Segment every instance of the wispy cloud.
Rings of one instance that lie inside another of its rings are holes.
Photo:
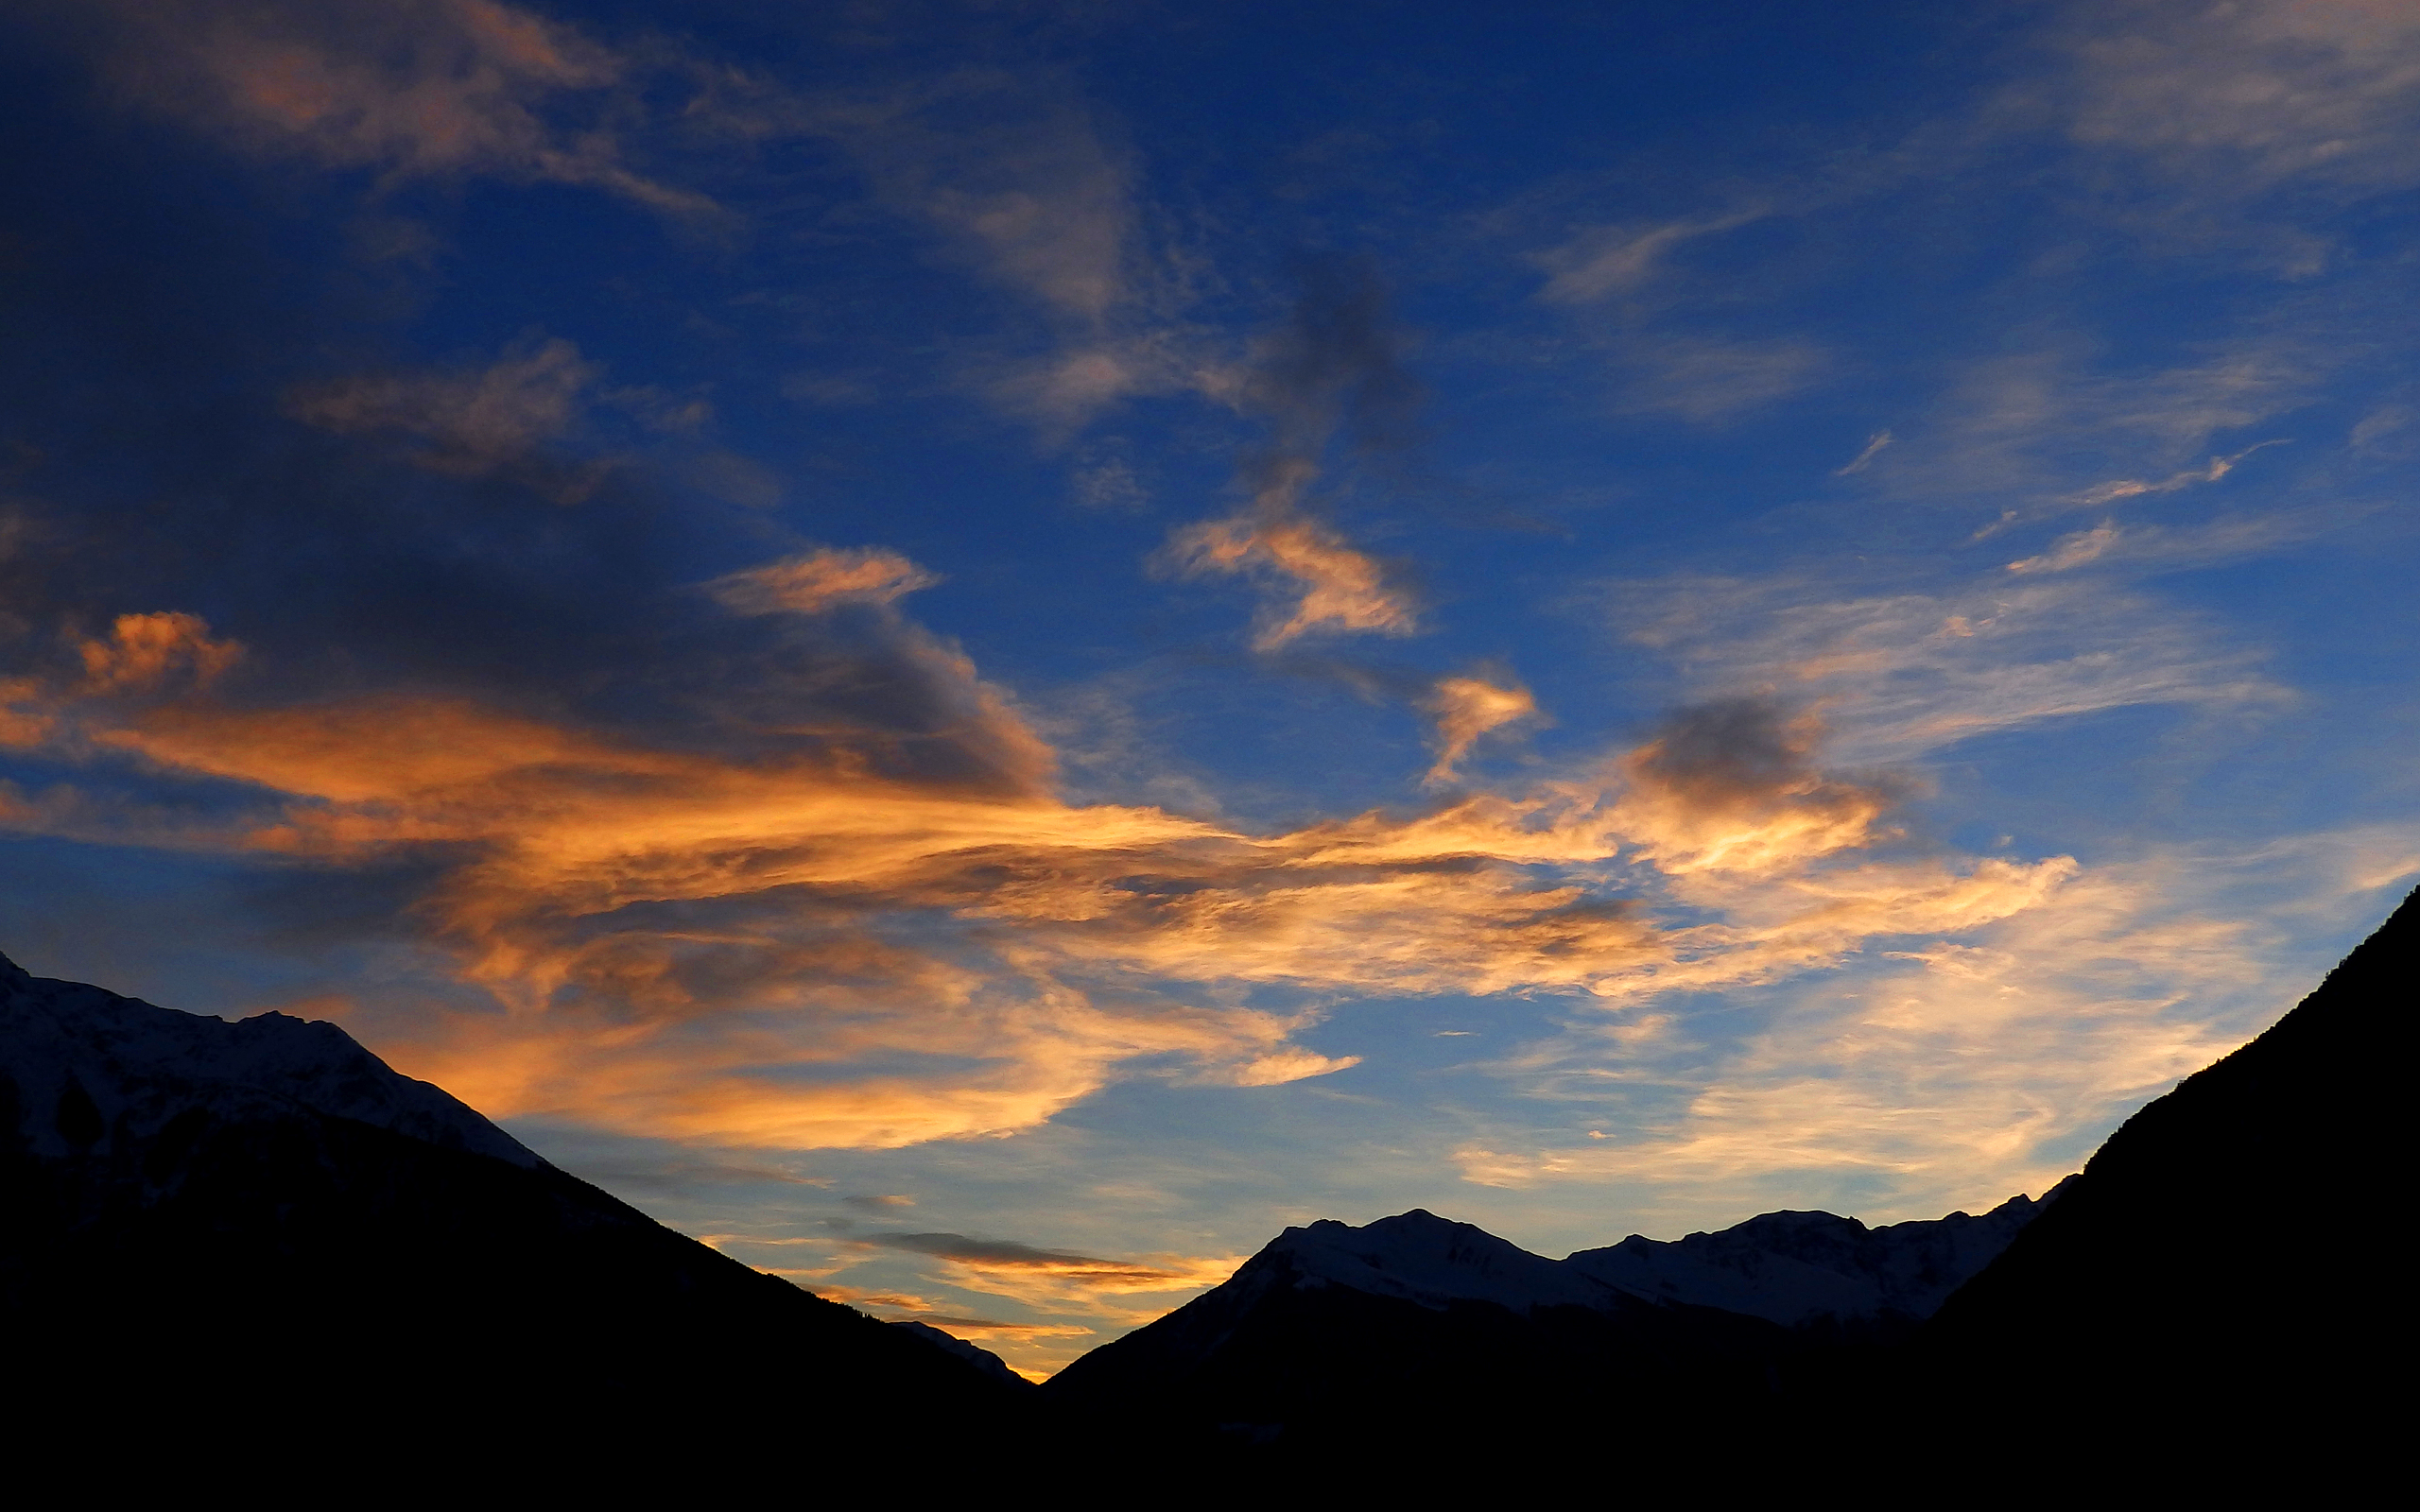
[[[2065,84],[2069,130],[2077,142],[2142,156],[2170,172],[2262,188],[2294,180],[2360,192],[2397,188],[2420,180],[2410,152],[2420,125],[2420,18],[2398,0],[2260,0],[2219,6],[2178,0],[2132,0],[2126,4],[2078,6],[2059,32],[2075,68]]]
[[[1708,216],[1676,219],[1654,224],[1601,226],[1583,231],[1563,244],[1536,255],[1535,262],[1550,275],[1539,296],[1550,303],[1564,304],[1585,303],[1631,293],[1653,279],[1671,251],[1693,240],[1720,233],[1765,218],[1772,211],[1758,206]]]
[[[1822,348],[1804,340],[1735,338],[1674,335],[1640,337],[1621,344],[1619,366],[1627,374],[1616,403],[1625,413],[1668,413],[1701,425],[1719,423],[1804,391],[1820,380],[1832,360]]]
[[[2212,457],[2201,467],[2183,470],[2154,481],[2124,479],[2100,484],[2076,494],[2069,502],[2079,507],[2093,507],[2137,496],[2173,492],[2203,484],[2215,483],[2226,477],[2246,456],[2271,446],[2288,444],[2277,439],[2258,443],[2229,455]]]
[[[1418,613],[1407,592],[1392,583],[1379,562],[1349,544],[1334,528],[1271,501],[1249,514],[1200,524],[1179,531],[1170,541],[1167,558],[1179,572],[1190,575],[1217,573],[1257,576],[1288,597],[1262,614],[1252,640],[1256,650],[1275,650],[1305,635],[1322,632],[1410,635],[1419,629]]]
[[[1436,721],[1439,755],[1424,781],[1433,786],[1457,780],[1457,766],[1482,736],[1515,724],[1535,721],[1542,717],[1532,694],[1519,684],[1502,685],[1479,678],[1463,676],[1440,679],[1431,691],[1426,704]]]
[[[233,9],[188,0],[108,0],[89,16],[116,87],[132,103],[182,119],[245,149],[342,168],[372,168],[398,177],[481,175],[591,185],[674,214],[693,216],[714,208],[703,196],[645,177],[628,164],[617,144],[612,117],[636,104],[630,61],[573,27],[496,0],[281,0]]]
[[[1619,587],[1616,619],[1630,637],[1671,655],[1696,686],[1709,690],[1780,688],[1824,710],[1839,756],[1850,763],[1904,761],[1983,733],[2131,705],[2275,706],[2291,695],[2261,673],[2252,651],[2229,647],[2199,616],[2126,589],[2001,573],[1999,576],[1931,591],[1836,597],[1815,579],[1786,576],[1764,581],[1689,579]]]
[[[286,393],[285,408],[297,421],[339,435],[387,436],[403,439],[411,464],[453,476],[514,475],[565,503],[577,502],[594,489],[602,472],[602,464],[570,464],[546,455],[546,449],[575,428],[586,409],[586,395],[602,370],[567,340],[524,341],[483,368],[366,374],[300,386]]]
[[[1243,1257],[1194,1258],[1157,1255],[1142,1262],[1107,1260],[1006,1241],[978,1239],[949,1232],[918,1233],[897,1232],[853,1237],[857,1242],[940,1258],[979,1274],[1040,1278],[1095,1294],[1157,1293],[1198,1289],[1225,1280]]]
[[[1242,988],[1326,994],[1565,991],[1616,999],[1825,968],[1875,933],[1951,933],[2034,905],[2066,864],[1869,863],[1858,854],[1890,839],[1891,785],[1825,774],[1813,718],[1747,700],[1686,712],[1627,756],[1515,795],[1478,793],[1410,816],[1375,814],[1256,835],[1141,806],[1067,804],[1049,791],[1052,753],[956,652],[894,612],[862,627],[880,654],[823,652],[824,715],[754,716],[731,703],[669,740],[408,690],[259,704],[184,681],[107,698],[70,670],[13,691],[11,739],[32,748],[133,758],[152,772],[245,783],[252,806],[159,836],[314,868],[324,890],[411,857],[426,876],[407,914],[509,1012],[416,1011],[378,1031],[389,1054],[497,1114],[547,1112],[606,1128],[735,1146],[883,1146],[1032,1127],[1139,1062],[1220,1085],[1270,1086],[1353,1065],[1296,1041],[1316,1012],[1235,1005]],[[196,619],[161,622],[188,662],[217,644]],[[797,662],[806,644],[774,635],[763,654]],[[8,816],[20,828],[57,821],[31,802]]]
[[[2162,570],[2200,566],[2270,551],[2291,542],[2312,539],[2351,524],[2376,511],[2355,507],[2338,507],[2225,518],[2199,524],[2122,526],[2112,521],[2058,538],[2042,553],[2007,563],[2008,572],[2024,576],[2066,572],[2089,566]]]
[[[1866,470],[1884,450],[1892,444],[1893,437],[1890,430],[1884,429],[1875,433],[1854,458],[1834,472],[1834,476],[1850,476]]]
[[[942,579],[896,553],[874,548],[820,550],[728,576],[706,586],[720,603],[738,612],[752,614],[781,612],[818,614],[845,604],[889,605],[906,594],[936,584]]]
[[[1156,246],[1137,187],[1137,164],[1101,112],[1087,104],[1071,80],[1048,71],[969,68],[881,91],[786,100],[775,129],[833,142],[864,173],[878,203],[930,231],[949,257],[997,287],[1015,292],[1049,332],[1040,350],[1009,354],[971,348],[960,354],[963,376],[1004,408],[1032,420],[1061,440],[1130,396],[1216,389],[1223,376],[1187,337],[1179,317],[1188,299],[1179,262]]]
[[[1247,459],[1242,472],[1253,502],[1239,514],[1182,528],[1171,537],[1165,560],[1182,574],[1224,573],[1256,577],[1277,591],[1277,599],[1263,609],[1253,642],[1257,649],[1273,650],[1311,632],[1412,634],[1419,628],[1416,600],[1382,565],[1310,512],[1306,496],[1340,429],[1363,452],[1394,451],[1408,443],[1420,389],[1402,365],[1401,343],[1374,268],[1367,262],[1312,261],[1301,267],[1305,286],[1287,325],[1265,342],[1235,398],[1240,405],[1270,421],[1270,444]]]
[[[1647,1055],[1638,1074],[1691,1088],[1668,1121],[1653,1116],[1604,1141],[1558,1140],[1550,1149],[1476,1142],[1459,1154],[1468,1180],[1511,1185],[1576,1181],[1648,1187],[1642,1209],[1675,1201],[1690,1211],[1713,1191],[1724,1211],[1750,1211],[1786,1190],[1814,1199],[1813,1179],[1872,1221],[1976,1209],[2020,1191],[2037,1193],[2081,1164],[2102,1129],[2145,1100],[2224,1053],[2313,986],[2325,960],[2291,944],[2298,932],[2376,913],[2374,889],[2420,867],[2420,841],[2409,831],[2316,835],[2286,846],[2238,851],[2165,850],[2082,873],[2036,906],[2003,916],[1963,940],[1907,944],[1842,978],[1805,979],[1756,1002],[1767,1026],[1708,1063]],[[1508,1073],[1540,1079],[1551,1096],[1588,1098],[1587,1082],[1556,1070],[1598,1064],[1615,1045],[1582,1031]],[[1619,1046],[1623,1060],[1640,1061],[1636,1046]]]

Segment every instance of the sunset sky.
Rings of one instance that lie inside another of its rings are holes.
[[[1984,1208],[2072,1171],[2124,1115],[2280,1015],[2419,872],[2420,9],[2407,0],[2030,3],[1236,4],[19,0],[0,22],[6,394],[0,408],[0,949],[28,967],[199,1012],[326,1017],[583,1176],[732,1255],[885,1316],[932,1320],[1039,1374],[1186,1300],[1288,1224],[1429,1208],[1547,1254],[1813,1207],[1882,1222]]]

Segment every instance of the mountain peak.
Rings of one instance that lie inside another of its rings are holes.
[[[1525,1250],[1477,1227],[1416,1209],[1357,1228],[1332,1219],[1285,1230],[1255,1260],[1286,1262],[1297,1276],[1296,1286],[1337,1285],[1441,1310],[1455,1301],[1489,1301],[1524,1313],[1533,1306],[1564,1304],[1592,1305],[1602,1298],[1602,1288],[1564,1271],[1559,1263]]]
[[[509,1134],[439,1088],[394,1073],[337,1024],[270,1011],[234,1022],[161,1007],[82,984],[35,977],[12,966],[0,975],[0,1028],[9,1052],[0,1074],[13,1083],[29,1150],[56,1158],[85,1147],[106,1152],[115,1142],[148,1138],[182,1110],[201,1106],[223,1119],[297,1108],[349,1120],[534,1170],[545,1162]],[[90,1140],[69,1139],[86,1121],[49,1116],[72,1103],[90,1106],[98,1124]]]

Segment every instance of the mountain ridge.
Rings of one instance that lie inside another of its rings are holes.
[[[543,1160],[446,1093],[394,1073],[336,1026],[272,1015],[231,1023],[13,970],[0,972],[0,1323],[9,1330],[15,1368],[0,1380],[0,1416],[26,1432],[104,1453],[126,1429],[121,1416],[89,1409],[163,1382],[194,1382],[206,1400],[250,1403],[280,1423],[282,1473],[326,1473],[336,1462],[415,1444],[402,1475],[463,1476],[496,1459],[571,1477],[678,1476],[681,1459],[717,1434],[904,1451],[916,1428],[892,1406],[913,1401],[979,1447],[1022,1432],[1021,1400],[972,1361],[728,1258]],[[163,1463],[233,1465],[245,1444],[204,1413],[148,1418],[134,1449]]]

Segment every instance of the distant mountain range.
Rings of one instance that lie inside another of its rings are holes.
[[[1419,1210],[1356,1228],[1329,1221],[1286,1230],[1220,1286],[1031,1389],[987,1352],[928,1327],[884,1324],[734,1263],[552,1166],[443,1091],[395,1074],[336,1026],[270,1014],[230,1024],[0,966],[0,1308],[10,1347],[0,1420],[59,1452],[108,1444],[163,1473],[311,1476],[374,1460],[390,1485],[478,1476],[536,1486],[689,1484],[704,1469],[907,1456],[920,1487],[993,1486],[1007,1459],[1046,1452],[1123,1475],[1184,1466],[1196,1487],[1284,1476],[1363,1484],[1617,1463],[1624,1486],[1781,1483],[1843,1448],[1942,1475],[2087,1473],[2106,1483],[2294,1473],[2306,1487],[2381,1458],[2392,1444],[2377,1378],[2403,1359],[2405,1326],[2343,1245],[2309,1238],[2400,1202],[2411,1169],[2399,1069],[2419,991],[2420,902],[2411,901],[2269,1032],[2144,1108],[2055,1192],[1972,1215],[1874,1227],[1823,1212],[1777,1212],[1668,1243],[1636,1237],[1555,1261]]]
[[[1045,1399],[1080,1410],[1179,1421],[1263,1444],[1307,1435],[1321,1442],[1464,1432],[1474,1415],[1530,1421],[1642,1404],[1620,1400],[1634,1382],[1654,1396],[1685,1379],[1702,1395],[1766,1397],[1777,1373],[1847,1348],[1870,1348],[1903,1338],[1998,1254],[2048,1202],[2016,1195],[1981,1217],[1964,1214],[1876,1228],[1824,1212],[1783,1211],[1669,1243],[1636,1237],[1555,1262],[1477,1228],[1418,1210],[1357,1228],[1328,1220],[1285,1230],[1225,1282],[1163,1318],[1083,1356],[1044,1386]],[[1461,1389],[1472,1379],[1493,1382],[1483,1405]]]

